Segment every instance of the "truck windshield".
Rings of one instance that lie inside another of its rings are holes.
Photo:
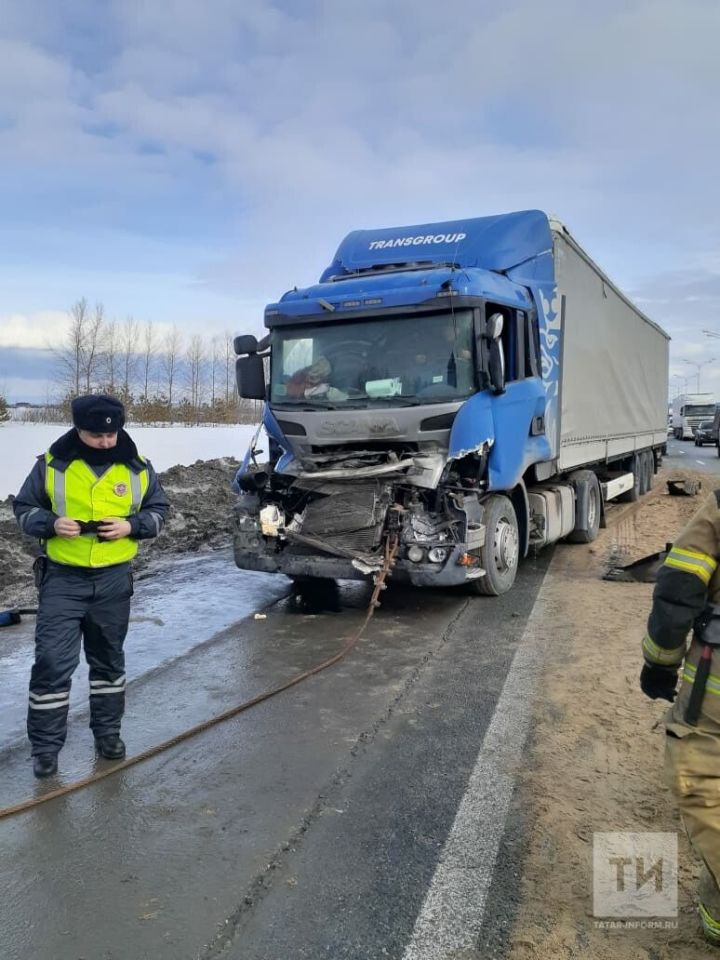
[[[683,415],[686,417],[701,417],[713,416],[715,408],[713,404],[700,404],[696,405],[690,404],[684,406]]]
[[[351,320],[273,329],[271,341],[271,404],[350,408],[441,402],[465,398],[476,391],[472,310],[461,310],[363,321]]]

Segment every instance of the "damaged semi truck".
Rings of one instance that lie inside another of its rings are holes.
[[[512,588],[519,560],[532,549],[563,539],[587,544],[597,536],[606,502],[616,497],[634,500],[649,490],[666,442],[668,337],[615,287],[559,222],[536,210],[497,216],[349,233],[317,285],[291,291],[265,309],[266,337],[236,337],[238,387],[241,397],[263,400],[264,453],[258,449],[258,432],[235,478],[238,500],[234,541],[235,561],[240,568],[280,572],[294,578],[363,578],[382,568],[385,537],[392,535],[399,543],[393,578],[421,586],[469,585],[480,594],[499,595]]]

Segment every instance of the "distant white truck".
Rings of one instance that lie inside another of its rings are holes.
[[[716,401],[715,395],[711,393],[682,394],[673,400],[673,435],[676,440],[694,440],[694,433],[702,421],[713,419],[715,413]]]

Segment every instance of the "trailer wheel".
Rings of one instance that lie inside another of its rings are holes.
[[[651,485],[650,477],[651,473],[651,466],[647,451],[642,451],[637,455],[639,463],[640,476],[639,493],[641,497],[648,493]]]
[[[635,454],[631,459],[631,465],[630,469],[634,476],[634,484],[632,488],[617,498],[624,502],[634,502],[638,501],[641,495],[641,480],[643,468],[642,460],[640,454]]]
[[[474,593],[487,596],[499,596],[509,591],[515,581],[520,554],[518,525],[516,513],[512,503],[508,497],[501,495],[491,495],[484,503],[484,522],[486,529],[486,542],[480,550],[480,562],[486,572],[484,576],[476,580],[471,581],[469,585]]]
[[[646,467],[646,492],[650,492],[653,488],[655,468],[655,464],[653,452],[652,450],[645,451]]]
[[[570,483],[575,488],[576,500],[576,516],[575,529],[566,537],[566,541],[572,543],[590,543],[596,539],[600,528],[602,513],[602,500],[600,488],[596,474],[590,470],[580,470],[570,476]]]

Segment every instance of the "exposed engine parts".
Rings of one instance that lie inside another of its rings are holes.
[[[455,474],[446,473],[451,484],[430,491],[412,483],[405,466],[415,467],[415,461],[393,451],[344,451],[324,452],[302,462],[302,469],[293,474],[270,474],[262,465],[251,465],[240,481],[242,492],[237,512],[236,551],[243,553],[264,548],[278,559],[305,556],[310,552],[348,560],[363,575],[374,571],[382,564],[382,541],[389,532],[395,532],[399,547],[398,559],[415,564],[443,565],[455,549],[464,544],[463,564],[470,567],[475,560],[467,551],[479,550],[485,540],[481,503],[476,489],[463,481],[464,463]],[[366,471],[378,471],[368,477]]]

